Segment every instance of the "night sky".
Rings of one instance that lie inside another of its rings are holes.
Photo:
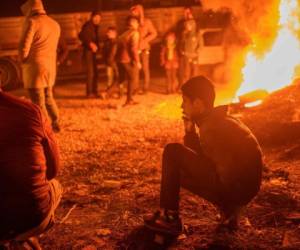
[[[86,11],[90,11],[96,8],[97,8],[97,0],[75,0],[77,1],[71,0],[44,0],[43,2],[48,13],[58,13],[71,12]],[[23,0],[1,0],[0,3],[0,16],[4,17],[5,16],[20,16],[21,14],[20,7],[23,2],[26,2]]]
[[[158,0],[43,0],[44,4],[48,13],[50,14],[59,13],[74,12],[78,12],[91,11],[95,9],[105,10],[110,9],[108,10],[119,8],[117,9],[128,8],[131,4],[138,3],[142,3],[146,7],[154,7],[178,5],[179,6],[188,5],[192,5],[194,4],[199,5],[199,0],[166,0],[162,1]],[[11,16],[21,16],[20,5],[27,0],[0,0],[0,17]]]

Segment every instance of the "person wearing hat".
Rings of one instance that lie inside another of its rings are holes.
[[[87,69],[87,77],[86,90],[86,94],[88,98],[100,97],[98,91],[98,79],[97,58],[97,54],[99,50],[99,29],[101,21],[101,12],[97,11],[92,12],[89,20],[83,25],[81,30],[79,34],[79,39],[81,40],[83,48],[83,53],[85,62]]]
[[[149,90],[150,82],[150,63],[149,65],[150,55],[151,43],[157,36],[157,31],[150,18],[145,17],[144,8],[142,5],[138,4],[135,5],[130,8],[131,16],[138,18],[139,22],[140,44],[139,49],[141,60],[143,74],[144,78],[144,82],[143,86],[141,86],[140,92],[141,94],[145,94]]]
[[[0,74],[0,202],[0,249],[2,249],[2,244],[10,244],[11,249],[28,249],[19,246],[28,244],[35,249],[41,249],[38,242],[38,236],[46,232],[54,224],[54,213],[59,204],[62,194],[62,188],[56,177],[60,168],[60,163],[58,146],[52,129],[48,120],[42,111],[38,106],[27,100],[20,99],[6,93],[1,90],[1,71]]]
[[[25,17],[19,48],[19,56],[22,63],[22,68],[24,87],[28,90],[29,96],[32,102],[40,106],[46,116],[51,118],[52,126],[56,132],[60,132],[58,107],[53,96],[53,89],[56,78],[57,56],[57,49],[60,36],[60,27],[58,23],[47,15],[41,0],[28,0],[20,7]]]
[[[212,82],[203,76],[199,76],[191,79],[182,86],[182,101],[183,118],[185,130],[184,145],[179,143],[172,143],[167,145],[164,150],[162,160],[162,172],[160,202],[161,210],[144,218],[146,226],[155,231],[175,235],[182,233],[182,224],[179,213],[180,188],[182,187],[205,199],[215,205],[222,214],[222,225],[229,229],[236,229],[238,222],[238,216],[242,208],[246,206],[256,195],[260,188],[263,163],[261,149],[257,140],[250,130],[242,122],[227,114],[227,106],[214,107],[215,91]],[[197,132],[199,130],[200,138]]]

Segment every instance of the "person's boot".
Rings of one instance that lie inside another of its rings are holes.
[[[222,211],[221,214],[221,221],[218,227],[219,230],[224,230],[235,231],[238,229],[241,212],[242,211],[244,207],[242,206],[238,206],[238,207],[231,209],[229,210],[231,211]]]
[[[28,239],[26,240],[28,241],[26,241],[28,245],[33,249],[31,250],[42,250],[41,245],[40,247],[39,241],[37,237],[32,237]]]
[[[176,236],[180,235],[183,231],[183,227],[182,222],[179,216],[174,217],[167,214],[163,214],[159,211],[158,211],[153,214],[149,215],[146,215],[144,218],[145,227],[156,232],[158,232],[170,235]]]
[[[131,105],[135,105],[139,103],[137,102],[132,99],[128,100],[127,100],[123,106],[123,107]]]
[[[59,121],[56,121],[52,123],[52,128],[55,133],[57,133],[61,132],[61,128],[58,122]]]

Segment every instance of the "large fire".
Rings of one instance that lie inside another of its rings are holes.
[[[292,83],[294,79],[296,67],[300,65],[300,42],[297,36],[297,32],[299,32],[300,28],[299,16],[300,10],[298,0],[281,0],[279,12],[280,16],[278,28],[277,36],[271,48],[262,56],[255,53],[255,47],[262,47],[264,39],[253,40],[253,49],[247,54],[245,66],[243,69],[243,82],[237,93],[238,96],[260,89],[270,92],[280,89]]]

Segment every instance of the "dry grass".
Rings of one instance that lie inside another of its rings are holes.
[[[181,142],[183,134],[179,108],[180,98],[174,95],[170,96],[155,94],[136,97],[141,104],[123,109],[121,101],[86,100],[80,97],[84,90],[82,85],[59,87],[58,92],[63,131],[58,135],[63,165],[59,178],[65,188],[64,198],[57,212],[58,224],[42,238],[43,248],[51,249],[128,249],[128,241],[124,240],[131,231],[142,224],[142,215],[157,208],[159,196],[160,170],[161,155],[165,144],[172,142]],[[291,121],[296,106],[300,106],[300,99],[281,98],[277,97],[265,103],[262,107],[241,113],[243,119],[254,129],[265,146],[266,162],[270,170],[265,176],[263,186],[259,195],[250,205],[245,213],[244,222],[236,234],[215,234],[217,223],[217,211],[210,204],[186,192],[182,195],[182,215],[187,226],[187,238],[183,238],[173,245],[171,249],[288,249],[296,249],[295,242],[299,241],[299,220],[287,219],[288,215],[299,210],[299,166],[300,160],[298,144],[298,137],[288,141],[275,140],[273,145],[271,139],[277,131],[268,125]],[[65,216],[72,207],[71,213],[66,217]],[[63,218],[63,223],[59,223]]]

